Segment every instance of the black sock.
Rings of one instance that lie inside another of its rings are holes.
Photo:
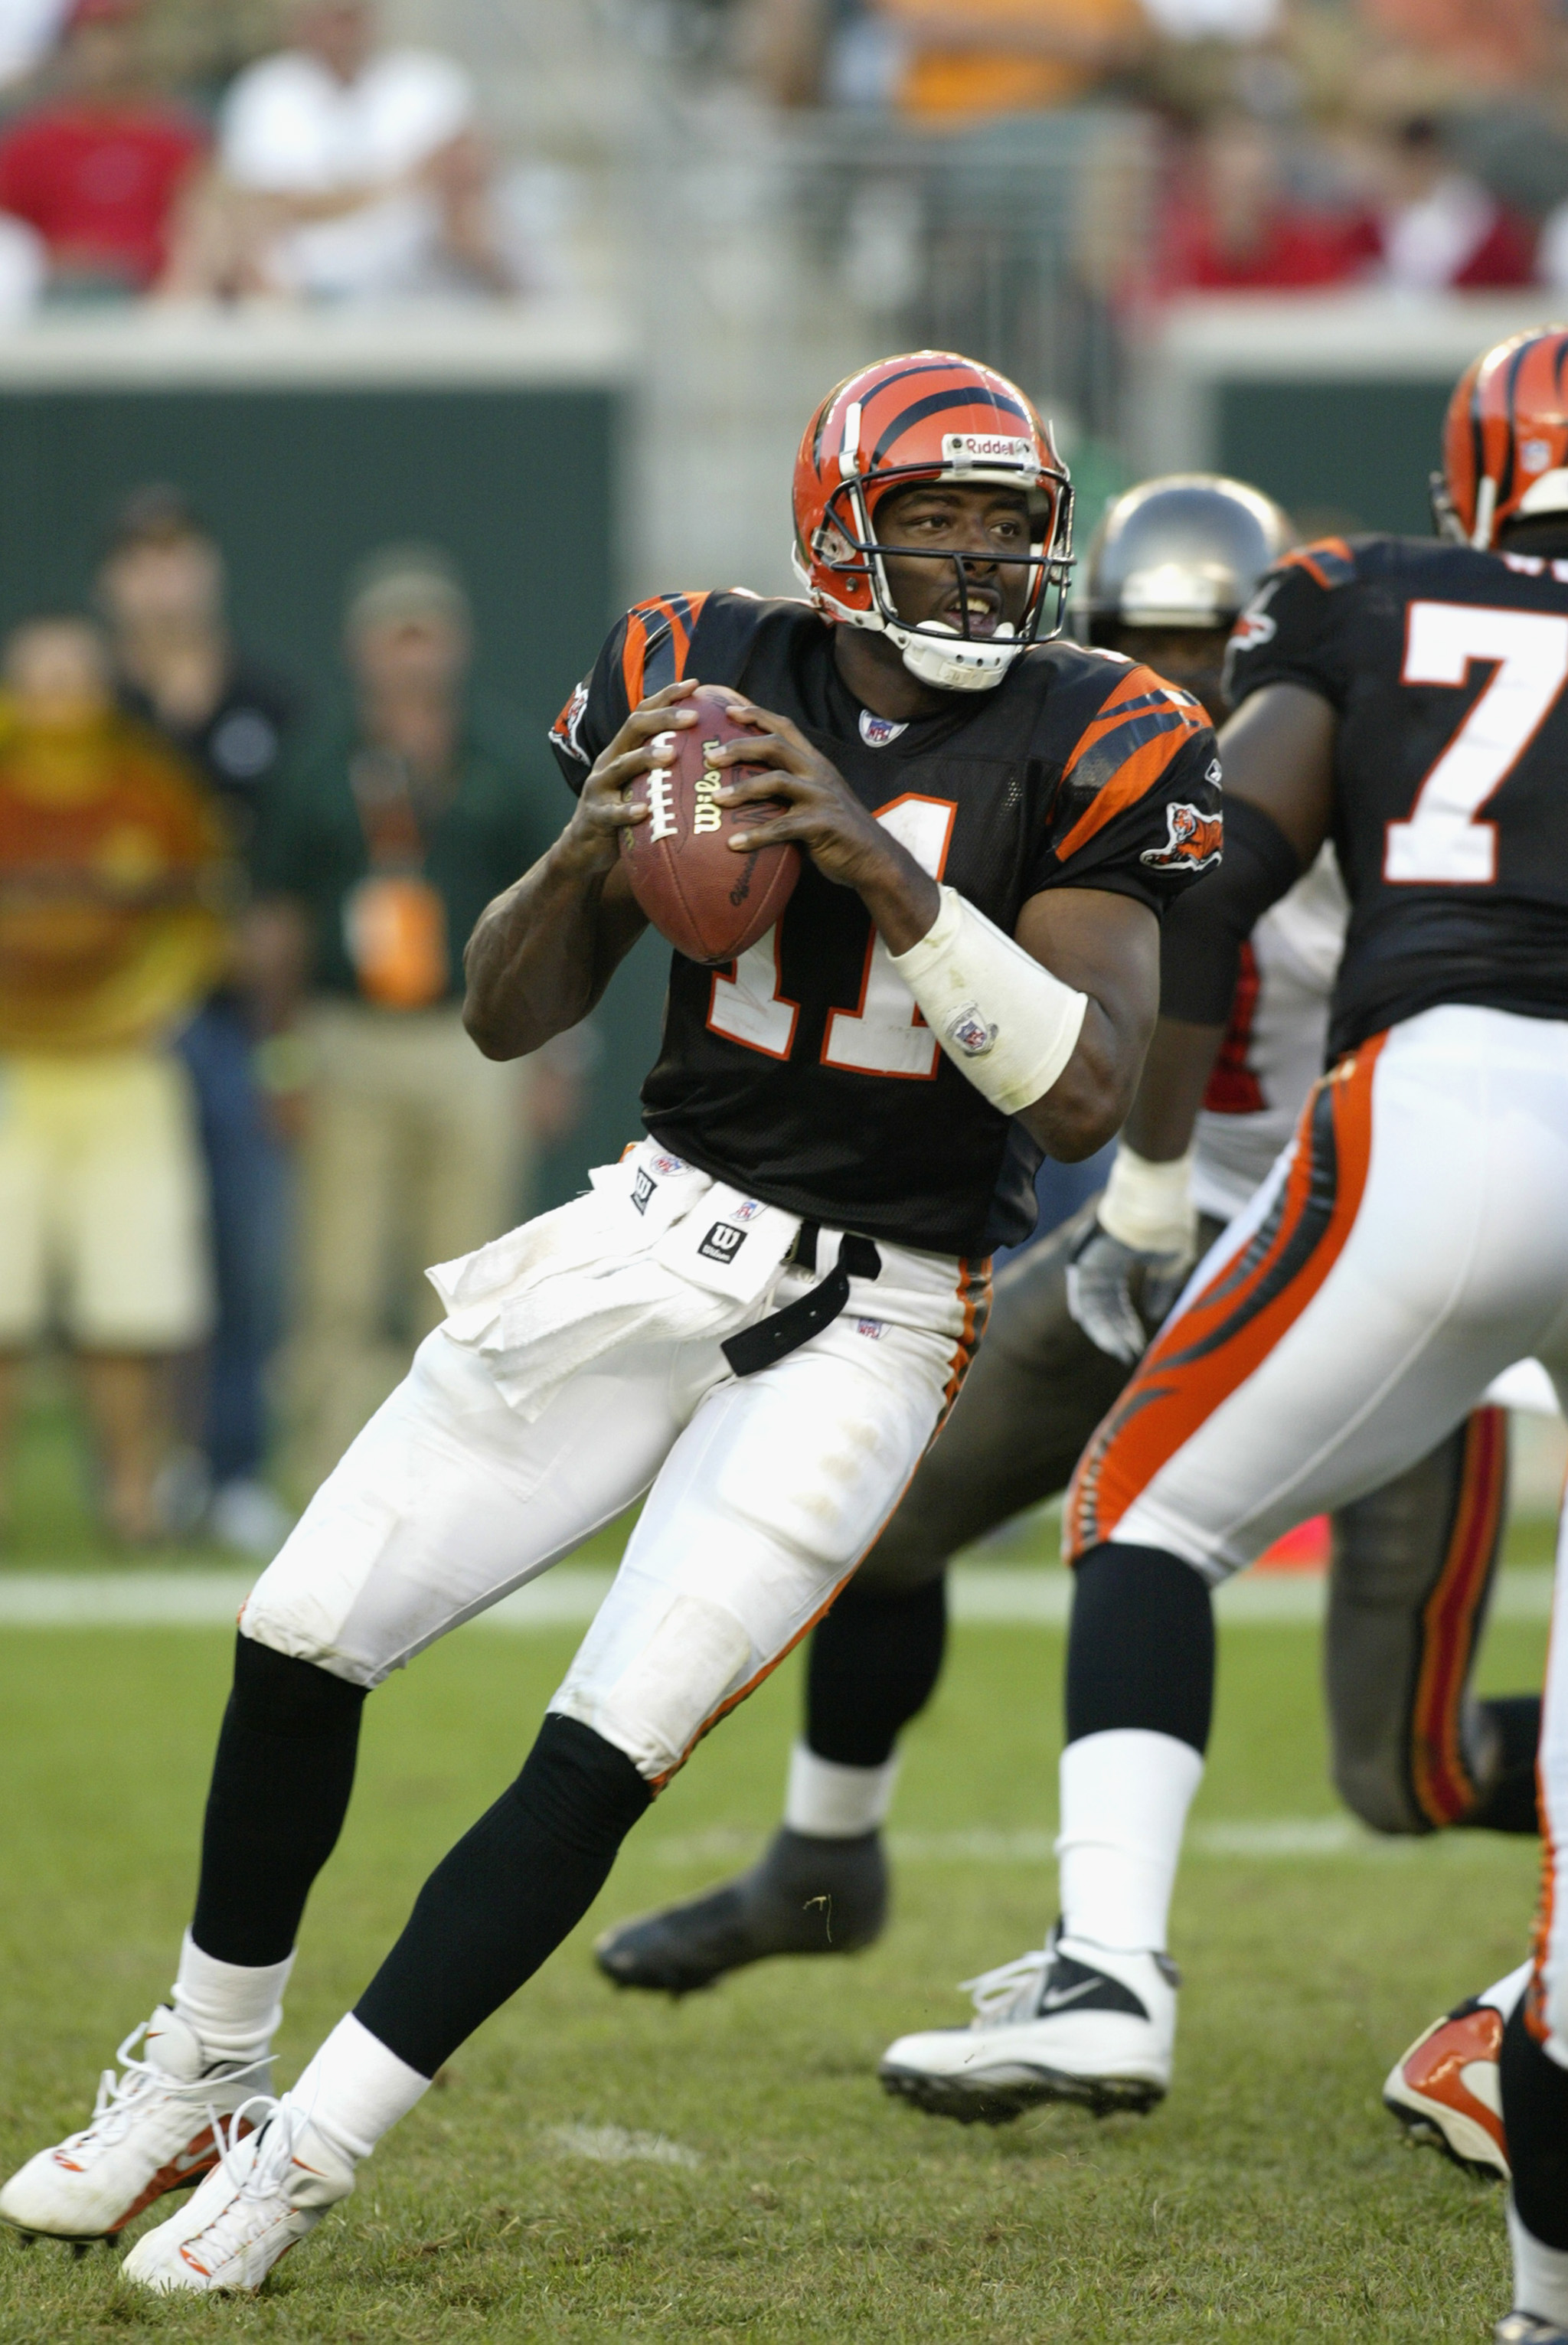
[[[1545,2247],[1568,2251],[1568,2072],[1553,2061],[1530,2033],[1523,2019],[1528,1990],[1506,2022],[1500,2062],[1503,2118],[1512,2167],[1514,2205],[1526,2229]]]
[[[1066,1666],[1066,1735],[1069,1741],[1113,1729],[1144,1729],[1183,1740],[1203,1753],[1211,1726],[1215,1672],[1215,1637],[1211,1597],[1207,1585],[1191,1566],[1163,1549],[1105,1543],[1087,1551],[1076,1567]]]
[[[1542,1697],[1532,1694],[1483,1699],[1478,1705],[1499,1731],[1500,1749],[1497,1771],[1485,1795],[1458,1821],[1464,1826],[1526,1836],[1537,1835],[1541,1829],[1536,1781],[1536,1756],[1540,1740]]]
[[[338,1839],[351,1792],[364,1690],[240,1635],[237,1639],[233,1685],[220,1732],[204,1824],[199,1886],[191,1930],[196,1944],[216,1959],[248,1967],[282,1962],[292,1949],[309,1891]]]
[[[909,1593],[886,1595],[858,1594],[853,1579],[812,1633],[808,1661],[806,1741],[814,1754],[838,1764],[869,1768],[882,1765],[891,1755],[900,1731],[926,1705],[941,1673],[946,1638],[945,1575]]]
[[[575,1720],[548,1713],[519,1777],[438,1865],[420,1893],[407,1925],[355,2008],[355,2015],[382,2044],[420,2074],[432,2077],[453,2052],[536,1970],[586,1912],[607,1875],[623,1838],[650,1802],[651,1790],[625,1754]]]

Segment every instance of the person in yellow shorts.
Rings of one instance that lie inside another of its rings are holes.
[[[223,840],[199,778],[157,736],[116,710],[102,643],[88,623],[69,617],[29,621],[8,638],[0,667],[0,1484],[25,1356],[55,1330],[75,1351],[98,1448],[104,1516],[112,1532],[132,1543],[157,1536],[156,1483],[166,1436],[168,1362],[202,1341],[209,1322],[205,1195],[187,1075],[169,1041],[214,980],[226,954]]]

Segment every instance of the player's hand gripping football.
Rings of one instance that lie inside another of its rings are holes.
[[[638,775],[674,762],[675,751],[667,737],[674,730],[691,726],[697,719],[679,705],[697,689],[693,679],[673,684],[638,704],[593,766],[557,849],[574,877],[609,873],[619,859],[621,832],[649,818],[647,806],[628,800],[625,793]]]
[[[941,908],[938,885],[856,798],[836,769],[789,720],[737,697],[732,714],[756,730],[713,751],[712,764],[766,768],[718,790],[718,803],[733,807],[783,800],[787,808],[736,832],[728,844],[736,854],[792,842],[803,848],[827,878],[860,892],[889,949],[895,954],[907,950],[929,931]]]

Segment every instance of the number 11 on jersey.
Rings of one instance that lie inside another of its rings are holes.
[[[873,931],[868,949],[860,1001],[856,1009],[830,1012],[821,1051],[824,1064],[868,1073],[929,1079],[936,1071],[940,1049],[894,969],[881,938]],[[736,960],[733,977],[715,977],[708,1022],[711,1030],[772,1057],[789,1057],[799,1007],[782,994],[776,928]],[[876,817],[932,878],[942,878],[957,807],[949,801],[909,795],[879,810]]]

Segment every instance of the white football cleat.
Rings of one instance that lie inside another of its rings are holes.
[[[1499,2064],[1504,2021],[1497,2009],[1471,1999],[1429,2026],[1392,2067],[1383,2087],[1383,2102],[1414,2144],[1431,2144],[1474,2177],[1508,2181],[1511,2173],[1502,2113]]]
[[[118,2047],[116,2069],[103,2072],[92,2117],[85,2127],[58,2145],[37,2153],[0,2189],[0,2218],[25,2233],[77,2240],[114,2237],[143,2209],[167,2192],[190,2188],[210,2170],[219,2156],[213,2127],[271,2084],[271,2060],[203,2066],[203,2049],[194,2031],[169,2008],[161,2006]],[[140,2057],[132,2049],[145,2036]]]
[[[301,2110],[260,2096],[235,2114],[218,2163],[184,2208],[138,2240],[121,2267],[126,2279],[157,2292],[238,2292],[257,2290],[281,2257],[314,2228],[329,2208],[353,2190],[353,2166],[319,2134]],[[244,2130],[240,2120],[251,2113],[255,2130]]]
[[[1113,1951],[1061,1934],[1059,1924],[1047,1946],[962,1985],[973,1997],[976,2015],[970,2024],[898,2038],[878,2066],[884,2089],[912,2100],[928,2112],[968,2122],[1004,2123],[1037,2103],[1065,2099],[1085,2104],[1097,2115],[1125,2109],[1145,2111],[1165,2096],[1171,2076],[1178,1974],[1167,1954]]]

